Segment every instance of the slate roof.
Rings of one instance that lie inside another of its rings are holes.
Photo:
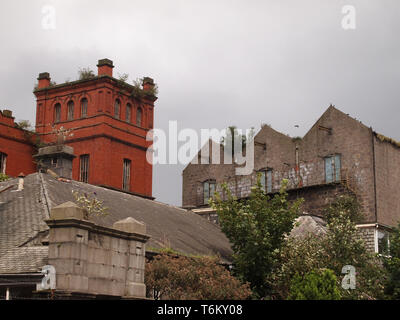
[[[147,234],[151,237],[147,244],[147,251],[167,247],[186,254],[207,255],[219,255],[223,261],[229,261],[232,253],[229,241],[216,225],[189,211],[173,206],[125,193],[75,181],[67,182],[59,181],[50,175],[42,173],[34,173],[25,177],[24,190],[17,191],[17,179],[15,179],[0,183],[0,274],[26,272],[37,272],[46,264],[47,254],[47,246],[43,246],[42,241],[48,232],[48,226],[44,221],[49,218],[50,209],[67,201],[74,201],[72,190],[85,193],[90,197],[95,196],[99,199],[104,201],[104,206],[108,208],[109,215],[102,217],[93,217],[93,221],[98,224],[110,227],[116,221],[131,217],[146,224],[147,228]],[[11,186],[9,190],[4,190]]]

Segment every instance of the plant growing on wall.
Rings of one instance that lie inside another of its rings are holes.
[[[143,80],[143,78],[140,78],[133,81],[133,88],[131,93],[132,97],[133,97],[140,100],[146,96],[151,96],[156,97],[158,94],[158,86],[155,84],[153,87],[146,90],[144,90],[142,86]]]
[[[89,220],[93,215],[97,215],[98,216],[103,217],[109,214],[108,209],[108,208],[104,206],[103,201],[97,200],[95,192],[93,197],[91,197],[87,194],[72,190],[73,198],[74,196],[75,201],[80,208],[84,209],[85,213],[85,219]]]
[[[92,71],[89,67],[87,68],[83,68],[79,69],[78,73],[79,79],[80,80],[85,80],[95,78],[95,74],[93,70]]]
[[[2,182],[8,180],[9,178],[6,174],[2,173],[0,173],[0,182]]]
[[[271,198],[266,194],[262,187],[259,176],[256,186],[251,189],[250,200],[238,201],[231,193],[226,184],[222,185],[222,189],[227,195],[227,200],[223,201],[218,193],[215,193],[215,200],[211,199],[210,204],[217,212],[222,229],[232,244],[235,272],[243,281],[250,282],[252,289],[260,299],[268,296],[271,292],[272,287],[270,281],[273,273],[279,266],[281,249],[286,237],[293,228],[295,220],[298,215],[302,199],[290,203],[287,199],[286,187],[289,181],[283,180],[280,192]]]

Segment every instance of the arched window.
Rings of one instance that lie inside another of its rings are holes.
[[[84,97],[81,101],[81,115],[82,119],[83,117],[87,117],[87,114],[88,100],[85,98]]]
[[[74,103],[73,101],[69,101],[68,104],[68,112],[67,119],[69,120],[73,120],[74,116]]]
[[[132,109],[130,104],[128,103],[126,107],[126,122],[131,122],[131,111]]]
[[[119,120],[120,116],[120,102],[118,99],[115,101],[114,110],[114,114],[115,118],[118,118]]]
[[[142,126],[142,110],[139,106],[139,108],[137,108],[136,117],[136,125],[141,126]]]
[[[56,123],[61,121],[61,104],[59,103],[57,103],[54,108],[54,122]]]

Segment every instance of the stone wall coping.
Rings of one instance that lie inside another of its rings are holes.
[[[49,219],[45,221],[50,228],[63,228],[74,227],[105,235],[124,239],[129,240],[133,240],[138,241],[147,242],[150,236],[146,234],[132,233],[127,232],[99,225],[93,222],[85,220],[81,220],[72,218],[67,218],[65,219]]]

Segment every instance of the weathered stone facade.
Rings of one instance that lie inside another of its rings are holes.
[[[254,171],[249,175],[235,175],[236,164],[190,164],[183,170],[183,207],[198,208],[207,206],[203,194],[203,182],[209,180],[215,181],[217,191],[221,191],[220,184],[225,181],[233,194],[240,198],[246,198],[250,193],[251,188],[256,182],[258,171],[270,171],[270,193],[279,192],[282,179],[288,179],[288,190],[291,198],[301,197],[305,198],[303,211],[316,215],[322,216],[322,209],[340,194],[348,193],[356,195],[362,207],[364,218],[363,224],[376,224],[389,227],[396,225],[400,220],[400,199],[398,189],[400,182],[400,145],[391,139],[381,136],[368,127],[335,108],[331,105],[303,138],[292,138],[277,131],[268,126],[263,126],[254,139]],[[327,181],[327,160],[338,157],[337,163],[338,169],[337,176],[331,181]],[[218,148],[223,156],[222,147],[216,143],[210,143],[210,148]]]
[[[60,294],[73,293],[130,298],[145,298],[146,292],[144,281],[145,257],[145,243],[148,239],[145,225],[131,218],[116,222],[113,228],[109,228],[98,225],[84,219],[84,211],[72,203],[68,202],[52,209],[50,218],[47,222],[50,228],[49,237],[49,264],[55,268],[56,274],[56,293]]]

